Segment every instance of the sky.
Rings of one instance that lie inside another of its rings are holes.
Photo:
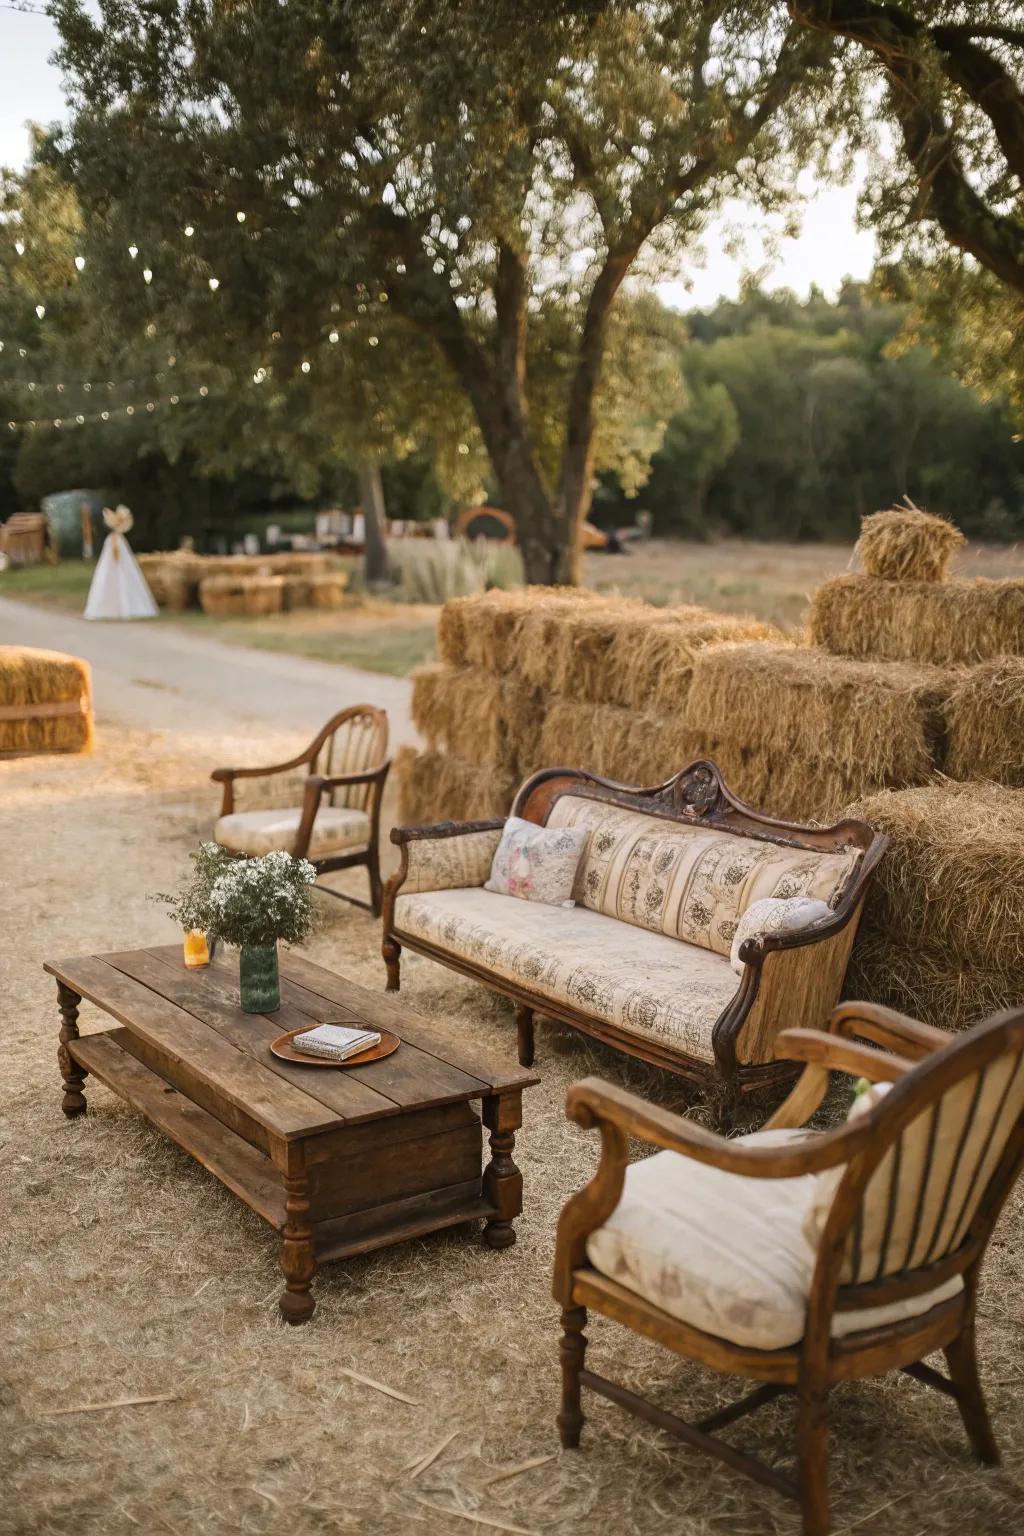
[[[767,287],[788,287],[803,297],[813,283],[832,297],[846,276],[864,280],[871,272],[875,248],[874,235],[856,229],[855,214],[858,185],[818,187],[806,176],[800,187],[806,198],[799,237],[778,238],[774,250],[766,250],[761,217],[739,203],[730,205],[706,237],[703,266],[694,269],[688,264],[685,279],[660,283],[657,290],[665,302],[680,309],[705,308],[721,297],[736,298],[745,273],[754,269]],[[0,164],[19,168],[26,160],[29,144],[27,121],[49,122],[63,115],[64,105],[59,72],[50,61],[57,42],[55,28],[48,16],[9,9],[11,0],[0,0]],[[727,253],[728,233],[740,230],[742,247],[740,255]]]

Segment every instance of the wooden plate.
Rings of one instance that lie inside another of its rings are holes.
[[[342,1061],[319,1057],[295,1049],[291,1043],[293,1037],[320,1026],[315,1023],[284,1034],[270,1043],[270,1051],[280,1059],[306,1066],[341,1068],[361,1066],[390,1055],[401,1043],[400,1037],[390,1031],[378,1030],[381,1038],[378,1044]],[[345,1020],[328,1020],[321,1023],[335,1023],[348,1027],[355,1027]]]

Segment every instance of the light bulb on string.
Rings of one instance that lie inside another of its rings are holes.
[[[85,420],[85,416],[82,414],[76,415],[76,421],[79,425],[84,424]]]
[[[375,347],[378,345],[379,339],[377,336],[372,336],[368,338],[369,346]]]
[[[301,371],[307,375],[311,370],[311,365],[308,360],[304,360],[301,364]]]
[[[336,330],[332,330],[329,334],[328,340],[332,344],[336,344],[339,340],[339,332]]]
[[[86,263],[85,258],[81,255],[76,255],[74,259],[74,265],[79,272],[83,271]]]
[[[155,403],[151,401],[147,403],[146,408],[147,412],[151,413],[155,411]]]
[[[134,406],[130,405],[126,407],[126,415],[130,416],[134,416]]]
[[[62,425],[62,419],[58,418],[53,421],[54,427],[59,429]]]
[[[238,211],[236,214],[236,219],[239,224],[243,224],[246,220],[246,215],[244,211]]]
[[[210,291],[216,292],[219,287],[219,279],[212,277],[208,280]]]
[[[138,247],[133,244],[128,247],[128,253],[133,260],[138,256]]]
[[[151,269],[145,268],[143,271],[143,278],[145,283],[148,285],[152,282],[153,273]]]
[[[170,397],[170,404],[173,406],[178,404],[179,400],[179,396],[175,394]]]
[[[25,251],[25,243],[19,240],[15,242],[14,247],[17,255],[22,256]]]
[[[40,304],[35,307],[35,312],[40,321],[44,318],[46,311],[44,305]]]
[[[209,392],[207,385],[200,386],[199,395],[204,398],[208,396]]]
[[[103,410],[100,414],[101,420],[105,421],[109,420],[110,414],[109,410]]]

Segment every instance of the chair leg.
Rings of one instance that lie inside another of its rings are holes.
[[[955,1389],[956,1400],[964,1426],[973,1450],[978,1460],[987,1465],[998,1465],[1001,1458],[994,1436],[979,1376],[976,1353],[974,1324],[972,1319],[944,1351],[951,1381]]]
[[[401,946],[399,942],[390,935],[385,934],[382,944],[382,951],[387,973],[386,992],[398,992],[400,988],[400,966]]]
[[[800,1387],[798,1402],[797,1446],[800,1499],[803,1522],[803,1536],[827,1536],[829,1528],[828,1479],[828,1421],[827,1388]]]
[[[379,861],[379,851],[375,845],[370,850],[368,861],[368,868],[370,895],[370,908],[373,915],[379,918],[382,908],[382,885]]]
[[[583,1306],[565,1308],[561,1315],[563,1333],[560,1345],[562,1380],[561,1410],[557,1416],[557,1422],[562,1448],[578,1448],[584,1419],[581,1408],[580,1373],[583,1367],[587,1341],[584,1333],[588,1314]]]
[[[533,1009],[518,1003],[515,1007],[515,1016],[517,1032],[518,1059],[521,1066],[528,1067],[533,1065],[535,1050]]]

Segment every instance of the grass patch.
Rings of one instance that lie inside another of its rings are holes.
[[[379,618],[375,623],[347,627],[347,613],[343,610],[333,616],[334,622],[330,628],[291,622],[285,617],[278,619],[223,621],[199,614],[175,615],[175,621],[227,643],[271,652],[303,656],[394,676],[404,676],[434,656],[435,621],[398,625]]]
[[[94,563],[81,560],[63,560],[54,565],[44,564],[21,567],[11,567],[0,573],[0,596],[27,599],[71,611],[80,611],[84,606],[95,567]]]

